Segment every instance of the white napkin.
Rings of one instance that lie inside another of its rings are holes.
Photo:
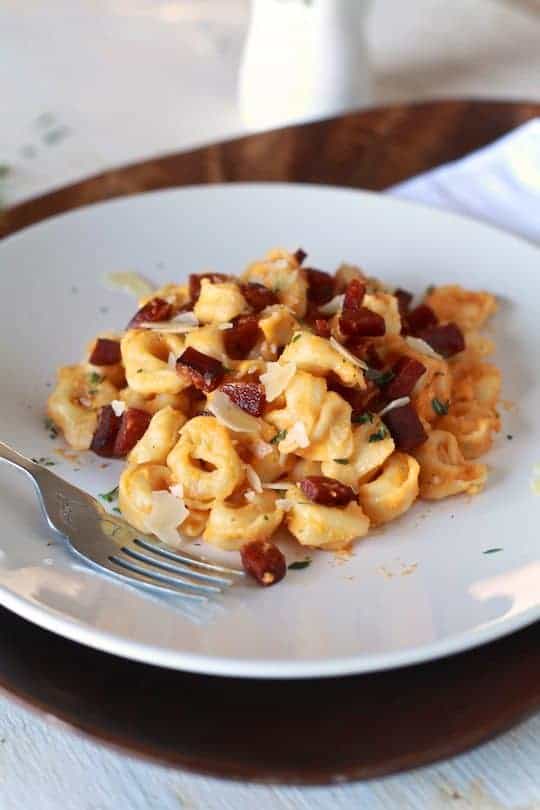
[[[391,188],[390,193],[396,196],[425,203],[437,207],[462,213],[491,223],[540,244],[540,117],[519,127],[501,139],[463,159],[450,163]]]

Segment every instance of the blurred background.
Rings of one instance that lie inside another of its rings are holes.
[[[11,204],[108,167],[259,129],[375,104],[456,96],[540,100],[540,0],[254,0],[25,0],[0,0],[0,185],[3,204]]]

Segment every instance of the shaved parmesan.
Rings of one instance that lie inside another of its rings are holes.
[[[169,354],[167,363],[169,368],[174,370],[176,367],[177,359],[178,359],[175,353],[171,352]]]
[[[208,402],[207,407],[220,423],[231,430],[239,432],[254,433],[259,432],[261,427],[259,420],[244,411],[234,404],[224,392],[217,390],[212,395]]]
[[[292,500],[285,498],[281,499],[276,499],[276,507],[284,511],[289,511],[293,508],[294,504]]]
[[[183,485],[180,483],[176,483],[178,484],[172,485],[169,489],[169,490],[174,497],[182,499],[184,495]]]
[[[158,491],[152,493],[151,499],[152,503],[152,509],[145,522],[146,526],[146,530],[154,534],[163,542],[172,546],[179,546],[181,539],[177,530],[187,517],[189,512],[182,499],[177,497],[168,491]]]
[[[289,268],[289,264],[287,260],[283,258],[279,258],[281,259],[276,259],[270,262],[269,264],[272,269],[279,270],[286,270]]]
[[[253,503],[253,500],[254,502],[256,496],[256,492],[254,490],[250,489],[244,493],[244,497],[247,502],[248,500],[248,503]]]
[[[266,365],[266,372],[260,376],[260,381],[263,385],[265,389],[266,400],[270,402],[274,401],[287,387],[296,373],[297,368],[295,363],[290,363],[268,362]]]
[[[344,357],[352,363],[357,366],[364,370],[368,370],[368,365],[349,351],[334,338],[330,337],[329,341],[332,347]]]
[[[83,407],[90,408],[92,405],[92,401],[88,398],[84,397],[82,397],[78,399],[80,403]]]
[[[443,359],[441,355],[434,350],[427,342],[420,338],[409,336],[408,335],[405,339],[407,343],[412,350],[433,358],[436,359]]]
[[[218,325],[218,329],[222,331],[228,330],[233,328],[234,325],[230,322],[226,322]]]
[[[252,488],[256,493],[261,493],[263,490],[261,480],[257,473],[252,466],[246,464],[246,477],[248,482]]]
[[[110,288],[123,290],[133,295],[138,298],[142,298],[151,295],[156,288],[152,283],[136,272],[130,271],[124,271],[122,272],[116,272],[108,273],[105,277],[105,283]]]
[[[116,417],[120,417],[125,412],[126,408],[126,404],[124,401],[116,400],[111,401],[111,406]]]
[[[280,481],[269,483],[262,483],[263,489],[272,490],[286,490],[297,485],[294,483],[296,482],[283,480],[284,481]]]
[[[410,397],[406,396],[392,401],[381,410],[378,415],[381,417],[385,414],[394,409],[402,407],[410,403]]]
[[[333,315],[338,313],[342,308],[345,296],[344,294],[339,294],[334,296],[330,301],[323,305],[318,308],[319,312],[324,315]]]
[[[273,447],[268,443],[261,440],[254,443],[252,449],[253,453],[257,458],[261,459],[272,453]]]
[[[305,448],[309,446],[309,438],[304,423],[301,421],[297,421],[288,431],[286,437],[279,443],[278,448],[282,453],[288,453],[292,452],[298,448]]]
[[[178,334],[184,334],[190,332],[199,327],[199,321],[193,312],[184,312],[169,321],[153,322],[144,322],[137,325],[137,328],[139,328]]]

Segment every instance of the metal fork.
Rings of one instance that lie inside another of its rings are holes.
[[[39,464],[25,457],[0,441],[0,460],[24,471],[34,483],[45,517],[50,528],[67,540],[72,550],[95,566],[132,585],[139,585],[154,592],[173,593],[192,600],[206,601],[208,596],[222,592],[234,583],[233,577],[245,575],[242,570],[221,566],[172,549],[154,538],[138,532],[121,518],[109,514],[97,500]]]

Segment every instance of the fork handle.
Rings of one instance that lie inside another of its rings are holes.
[[[0,460],[22,470],[27,473],[30,477],[35,478],[36,473],[39,468],[37,464],[14,450],[6,444],[0,441]]]

